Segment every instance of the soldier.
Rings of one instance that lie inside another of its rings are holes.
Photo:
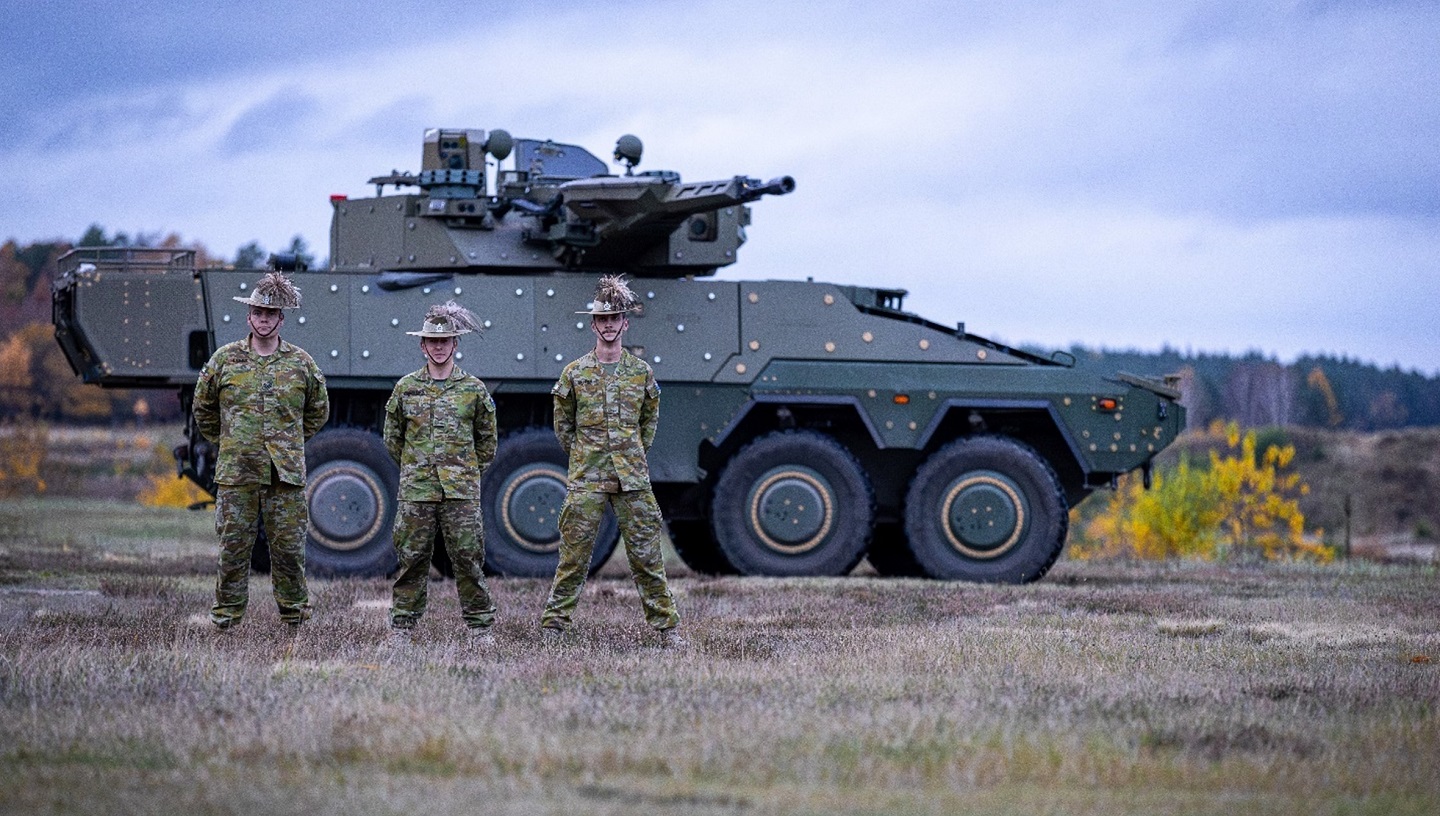
[[[395,580],[390,618],[393,638],[406,642],[426,609],[429,574],[436,532],[440,530],[453,563],[463,622],[482,643],[494,642],[490,631],[496,611],[483,574],[484,551],[479,482],[483,471],[493,461],[497,445],[494,403],[482,381],[454,365],[459,336],[479,329],[473,313],[452,301],[429,308],[420,331],[406,332],[417,337],[426,365],[398,381],[386,406],[384,439],[389,452],[401,467],[399,505],[394,528],[394,541],[401,568]]]
[[[300,291],[278,271],[265,274],[246,298],[232,298],[248,306],[248,337],[220,347],[202,369],[193,398],[194,421],[200,433],[219,448],[216,464],[216,527],[221,546],[215,601],[210,620],[221,631],[239,623],[247,607],[250,558],[262,517],[271,558],[273,591],[282,621],[296,627],[312,615],[304,571],[308,510],[304,489],[306,473],[304,442],[321,429],[329,415],[325,378],[308,352],[280,338],[285,310],[300,306]]]
[[[662,519],[649,479],[646,454],[655,437],[658,421],[660,390],[649,365],[624,349],[620,343],[628,325],[627,313],[638,310],[639,301],[621,276],[602,276],[588,309],[576,313],[592,315],[591,328],[597,339],[595,349],[567,365],[553,389],[555,435],[569,458],[568,492],[558,521],[562,540],[559,563],[541,622],[544,639],[557,643],[570,626],[572,614],[587,575],[601,518],[607,504],[614,510],[623,535],[628,562],[640,595],[646,621],[661,634],[662,645],[681,646],[685,643],[676,628],[680,620],[665,575],[660,546]]]

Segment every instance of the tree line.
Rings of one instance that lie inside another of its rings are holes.
[[[91,225],[76,243],[63,240],[35,242],[24,246],[11,239],[0,245],[0,419],[11,420],[21,418],[67,422],[172,421],[182,418],[177,394],[169,389],[103,389],[83,383],[69,365],[54,338],[51,313],[51,289],[58,272],[58,259],[74,247],[186,247],[196,249],[196,264],[260,269],[270,254],[256,240],[239,247],[232,259],[220,258],[201,245],[186,242],[177,234],[108,232],[99,225]],[[312,266],[315,260],[303,238],[297,235],[282,252],[293,253]]]
[[[1151,375],[1176,374],[1190,428],[1205,428],[1216,420],[1237,422],[1241,427],[1282,427],[1293,426],[1364,431],[1440,425],[1440,378],[1394,367],[1383,368],[1344,356],[1305,355],[1287,364],[1253,351],[1242,356],[1182,352],[1167,346],[1158,352],[1095,350],[1076,345],[1070,349],[1080,365],[1108,371],[1118,370]]]
[[[1415,426],[1440,426],[1440,378],[1337,356],[1305,356],[1287,364],[1255,352],[1240,356],[1183,352],[1165,345],[1159,352],[1105,350],[1075,346],[1070,349],[1080,366],[1150,375],[1176,374],[1191,428],[1205,428],[1216,420],[1237,422],[1241,427],[1296,426],[1368,431]],[[12,239],[0,246],[0,417],[29,416],[40,419],[96,422],[135,419],[178,419],[179,402],[171,391],[104,390],[83,384],[69,367],[52,335],[50,297],[58,258],[74,246],[190,247],[196,250],[197,264],[259,269],[270,255],[256,240],[243,245],[227,259],[175,234],[107,232],[101,225],[91,225],[75,244],[61,240],[20,245]],[[303,238],[297,235],[280,251],[294,253],[313,267],[315,259]]]

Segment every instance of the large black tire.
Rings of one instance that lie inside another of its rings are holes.
[[[399,471],[378,435],[363,429],[338,428],[321,431],[306,444],[307,480],[306,491],[310,520],[306,552],[307,571],[318,576],[385,576],[398,566],[392,538],[396,510]]]
[[[264,529],[263,515],[257,526],[257,534],[250,561],[252,573],[267,574],[271,572],[271,562],[267,539]]]
[[[1012,439],[993,435],[955,440],[933,453],[915,474],[906,497],[905,528],[908,548],[927,577],[999,583],[1024,583],[1040,579],[1059,557],[1068,532],[1068,507],[1058,478],[1048,463],[1032,449]]]
[[[713,530],[721,553],[741,574],[780,576],[835,576],[849,573],[864,556],[874,517],[873,489],[863,468],[851,453],[831,437],[811,431],[782,431],[763,436],[743,447],[727,464],[716,484],[712,505]]]
[[[501,441],[494,461],[486,471],[482,483],[482,502],[485,530],[485,567],[494,574],[521,577],[553,577],[557,566],[560,540],[558,519],[566,495],[568,462],[553,433],[545,428],[527,428],[506,436]],[[609,559],[619,541],[618,525],[612,513],[607,511],[601,523],[592,557],[590,572],[596,571]]]
[[[899,523],[876,524],[867,553],[867,559],[876,572],[885,577],[925,577],[925,571],[921,568],[907,544],[903,525]]]
[[[739,572],[719,548],[709,521],[701,519],[667,520],[667,528],[671,542],[678,556],[694,572],[706,575],[735,575]]]
[[[432,554],[432,567],[444,577],[451,579],[455,578],[454,566],[445,544],[443,531],[437,529]]]
[[[451,579],[455,577],[454,565],[446,547],[443,531],[437,528],[433,543],[431,565],[443,578]]]

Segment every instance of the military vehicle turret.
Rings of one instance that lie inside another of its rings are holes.
[[[425,132],[420,172],[374,176],[374,197],[333,197],[328,269],[292,267],[305,299],[283,331],[316,358],[328,378],[333,416],[309,445],[310,566],[322,574],[381,574],[394,567],[391,539],[397,472],[379,437],[385,401],[396,379],[421,365],[417,347],[404,333],[433,302],[454,298],[482,317],[485,333],[464,339],[457,360],[487,383],[495,398],[503,440],[483,483],[487,569],[505,575],[551,575],[558,545],[556,519],[565,491],[565,462],[551,432],[551,386],[565,364],[594,345],[582,308],[599,272],[627,272],[646,305],[626,336],[633,351],[651,364],[664,391],[660,429],[650,456],[652,480],[679,555],[700,572],[782,576],[843,575],[865,557],[883,574],[1020,583],[1041,578],[1062,552],[1071,506],[1135,468],[1145,471],[1185,425],[1174,384],[1123,373],[1103,376],[1077,368],[1069,355],[1040,356],[930,321],[903,308],[906,290],[797,280],[731,281],[710,277],[737,259],[756,199],[794,190],[790,177],[687,182],[669,171],[634,172],[642,153],[639,138],[622,136],[614,153],[623,175],[578,145],[512,137],[503,130],[434,130]],[[245,336],[244,313],[235,301],[258,278],[255,270],[196,267],[191,250],[78,249],[65,256],[54,292],[55,334],[75,370],[87,381],[110,387],[177,387],[187,408],[199,368],[219,345]],[[214,453],[192,428],[176,452],[179,472],[211,487]],[[610,555],[618,538],[612,522],[595,552],[597,565]]]

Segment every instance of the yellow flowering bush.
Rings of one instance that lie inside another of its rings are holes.
[[[1242,434],[1236,422],[1226,425],[1214,424],[1207,433],[1224,438],[1226,453],[1211,450],[1207,467],[1196,467],[1187,456],[1172,470],[1155,472],[1152,489],[1145,491],[1138,477],[1125,476],[1102,510],[1087,521],[1076,517],[1074,527],[1078,533],[1069,552],[1075,558],[1129,557],[1143,559],[1190,558],[1209,560],[1220,557],[1301,558],[1330,561],[1335,551],[1306,533],[1298,499],[1309,491],[1298,475],[1288,470],[1296,453],[1292,445],[1272,445],[1257,455],[1256,433],[1252,430]]]
[[[211,496],[188,479],[178,477],[172,474],[152,474],[147,477],[148,484],[137,496],[137,500],[141,505],[151,507],[164,507],[187,508],[199,503],[211,501]]]
[[[0,497],[35,495],[46,492],[46,484],[40,470],[48,449],[48,430],[44,424],[23,420],[0,422]]]

